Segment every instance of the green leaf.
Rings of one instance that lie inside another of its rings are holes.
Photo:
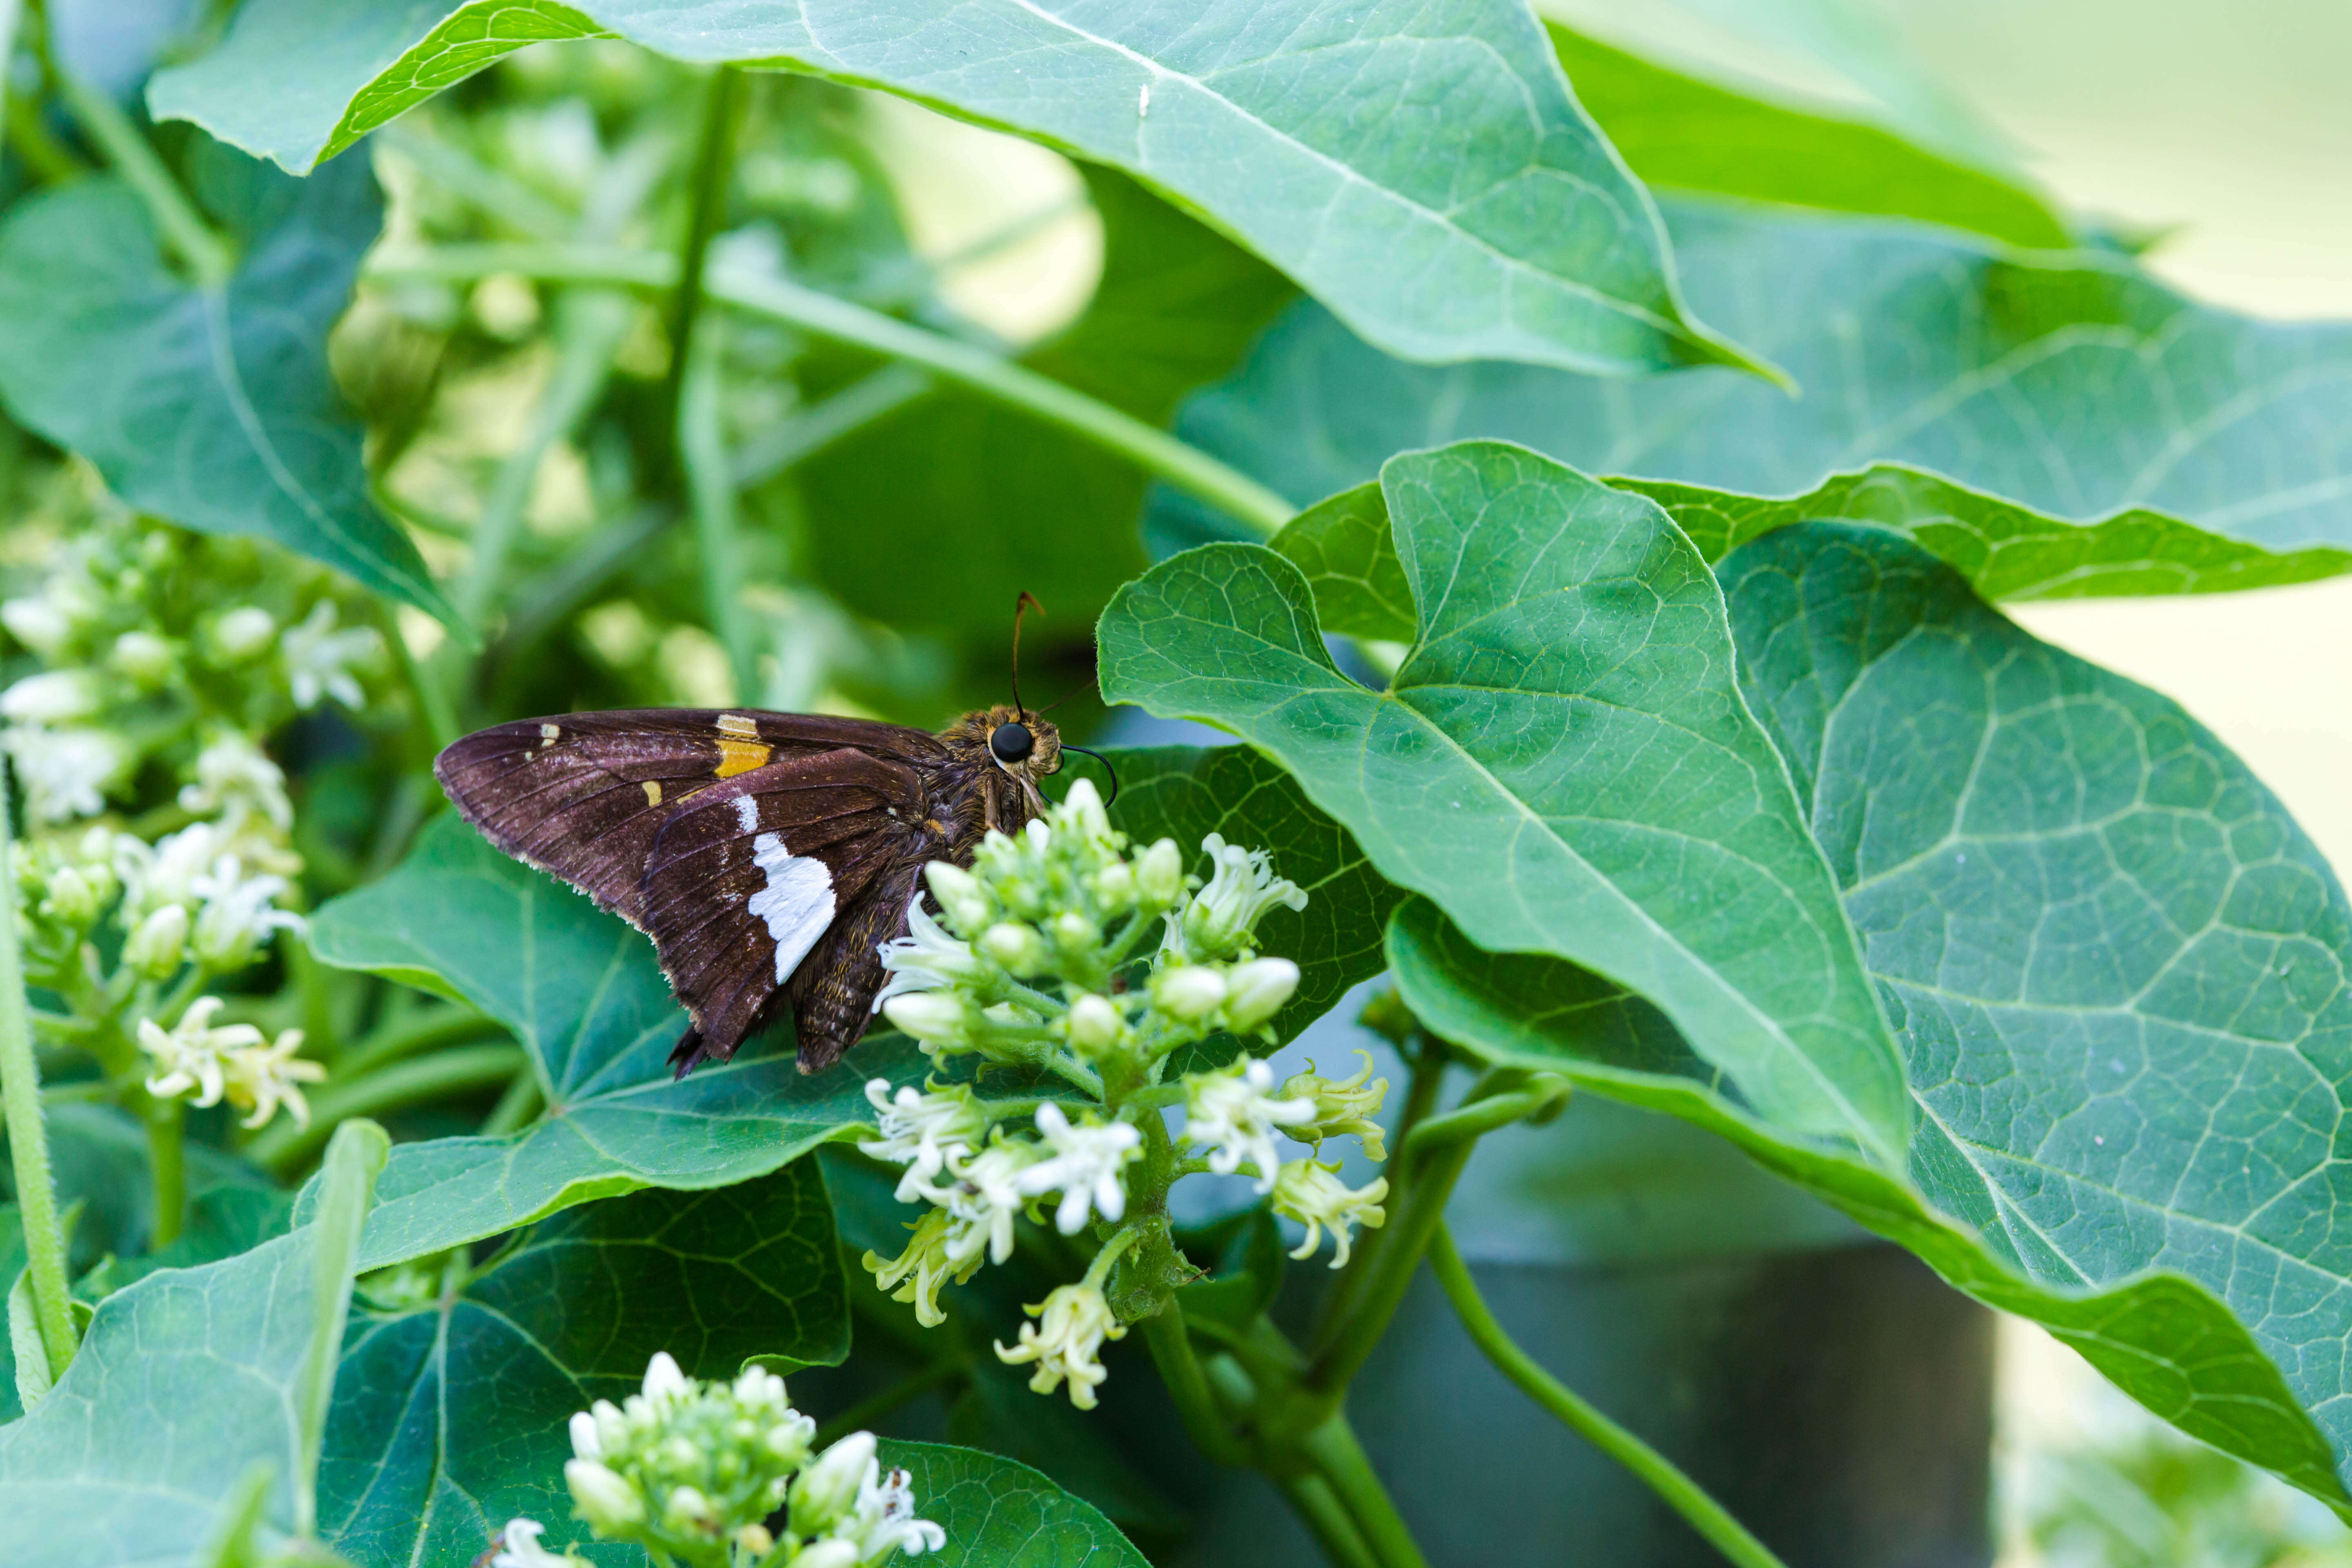
[[[309,1226],[222,1263],[157,1272],[101,1302],[74,1362],[35,1411],[0,1430],[0,1517],[8,1520],[12,1568],[84,1568],[100,1563],[190,1564],[227,1521],[221,1516],[257,1466],[268,1469],[268,1528],[280,1536],[295,1527],[307,1485],[303,1403],[315,1386],[314,1350],[323,1323],[330,1346],[352,1272],[350,1241],[367,1198],[368,1161],[381,1158],[382,1134],[367,1124],[352,1124],[329,1151],[330,1224]]]
[[[1993,173],[1928,152],[1880,127],[1824,110],[1783,106],[1674,71],[1550,22],[1548,29],[1579,100],[1638,177],[1654,188],[1706,193],[1784,205],[1926,221],[1969,230],[2025,247],[2066,247],[2074,242],[2064,224],[2033,191]]]
[[[1809,1132],[1843,1134],[1889,1160],[1900,1159],[1907,1113],[1899,1065],[1821,853],[1810,839],[1781,763],[1740,701],[1721,595],[1693,546],[1656,508],[1517,447],[1475,443],[1391,460],[1381,481],[1421,616],[1420,640],[1384,694],[1341,676],[1324,649],[1307,584],[1286,559],[1261,546],[1212,545],[1166,561],[1114,600],[1098,631],[1104,697],[1225,726],[1282,762],[1317,805],[1345,825],[1388,880],[1433,898],[1485,948],[1568,956],[1650,994],[1766,1114]]]
[[[242,263],[224,285],[207,286],[179,277],[166,262],[148,212],[128,184],[110,177],[74,181],[23,199],[0,225],[0,399],[18,422],[92,461],[116,493],[135,508],[199,531],[266,537],[446,619],[449,610],[412,541],[369,500],[360,426],[345,409],[328,370],[327,334],[348,304],[360,261],[381,230],[381,199],[363,159],[303,182],[210,146],[200,160],[200,196],[242,247]]]
[[[321,1481],[323,1535],[358,1566],[470,1562],[511,1517],[531,1517],[548,1525],[550,1545],[591,1539],[572,1517],[561,1470],[572,1453],[565,1423],[573,1412],[635,1391],[654,1353],[667,1351],[693,1376],[731,1378],[751,1356],[776,1357],[785,1367],[838,1363],[849,1352],[849,1313],[825,1189],[814,1162],[803,1162],[764,1177],[710,1193],[644,1192],[571,1211],[539,1224],[478,1273],[445,1281],[436,1264],[418,1271],[428,1299],[410,1308],[362,1307],[346,1334]]]
[[[1310,303],[1293,308],[1268,333],[1242,374],[1189,405],[1181,433],[1301,504],[1364,482],[1391,454],[1477,436],[1519,441],[1585,470],[1723,491],[1731,510],[1894,521],[2005,597],[2242,588],[2327,576],[2352,564],[2352,449],[2332,437],[2352,374],[2352,326],[2261,322],[2189,302],[2112,255],[2020,257],[1916,229],[1714,206],[1668,205],[1677,262],[1699,308],[1787,367],[1805,391],[1793,400],[1747,378],[1705,370],[1624,384],[1519,365],[1411,366],[1378,353]]]
[[[881,1444],[881,1463],[908,1470],[919,1515],[941,1524],[947,1538],[943,1549],[923,1560],[942,1568],[1146,1568],[1146,1559],[1091,1505],[1066,1492],[1039,1472],[1012,1460],[971,1449],[935,1444],[887,1441]]]
[[[856,0],[824,0],[708,16],[660,0],[584,0],[577,5],[499,0],[249,0],[211,56],[155,76],[148,98],[156,117],[191,119],[227,142],[299,171],[512,49],[539,38],[608,31],[682,60],[755,62],[886,89],[1127,171],[1234,235],[1388,351],[1419,361],[1500,358],[1622,374],[1684,363],[1748,362],[1684,311],[1649,198],[1577,106],[1534,17],[1507,0],[1379,1],[1336,10],[1298,0],[1215,0],[1167,12],[992,1],[982,7],[915,0],[882,26]]]
[[[1400,642],[1412,640],[1417,621],[1411,587],[1392,541],[1386,501],[1377,481],[1339,492],[1299,512],[1267,542],[1299,569],[1309,584],[1320,626],[1332,634]]]
[[[1028,590],[1053,613],[1033,634],[1088,625],[1113,591],[1147,564],[1132,524],[1144,500],[1147,479],[1134,465],[1086,439],[967,391],[942,387],[872,424],[795,469],[809,509],[812,570],[850,608],[895,626],[940,626],[1000,646],[1016,595]],[[1125,177],[1094,169],[1087,181],[1105,227],[1105,273],[1084,315],[1024,363],[1156,426],[1168,423],[1184,395],[1229,373],[1292,290],[1285,279],[1244,251]]]
[[[1884,531],[1818,522],[1776,532],[1732,555],[1721,569],[1749,702],[1784,755],[1903,1044],[1916,1117],[1907,1192],[1818,1151],[1794,1152],[1720,1094],[1692,1101],[1688,1058],[1654,1011],[1596,981],[1486,961],[1408,915],[1394,939],[1438,955],[1457,989],[1486,987],[1465,1014],[1425,1017],[1520,1060],[1563,1050],[1653,1078],[1665,1074],[1680,1104],[1998,1306],[2043,1319],[2131,1392],[2193,1433],[2338,1502],[2352,1429],[2343,1394],[2352,1268],[2335,1237],[2334,1128],[2342,1116],[2341,1064],[2352,1039],[2352,907],[2318,853],[2243,764],[2168,700],[2042,644],[1985,605],[1950,569]],[[1414,1007],[1453,1007],[1441,988],[1406,984]],[[1542,995],[1516,1035],[1498,1023]]]
[[[772,1172],[819,1143],[872,1121],[863,1087],[872,1077],[917,1081],[928,1064],[904,1038],[884,1035],[860,1047],[845,1065],[815,1077],[798,1073],[791,1050],[751,1041],[730,1064],[707,1064],[683,1080],[673,1080],[665,1059],[685,1024],[644,937],[564,886],[498,853],[459,820],[446,816],[428,827],[408,859],[393,875],[324,904],[311,921],[311,947],[325,963],[392,976],[466,1001],[513,1030],[541,1075],[548,1109],[538,1121],[515,1134],[446,1138],[397,1146],[383,1176],[362,1249],[363,1268],[377,1268],[514,1229],[573,1205],[650,1186],[691,1190],[724,1186]]]
[[[1275,909],[1258,926],[1257,951],[1291,959],[1301,971],[1298,990],[1272,1022],[1277,1037],[1287,1042],[1329,1010],[1349,989],[1382,970],[1381,936],[1390,911],[1403,895],[1381,878],[1348,831],[1313,803],[1277,763],[1244,747],[1179,747],[1122,750],[1110,753],[1121,784],[1111,812],[1115,826],[1140,846],[1171,837],[1194,871],[1202,868],[1202,841],[1213,832],[1236,844],[1267,849],[1276,873],[1297,883],[1309,897],[1305,910]]]

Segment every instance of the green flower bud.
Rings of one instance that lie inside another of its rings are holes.
[[[794,1533],[812,1536],[826,1530],[856,1508],[862,1482],[875,1461],[877,1442],[871,1433],[860,1431],[838,1440],[799,1473],[793,1481],[789,1496],[789,1515]]]
[[[904,1033],[927,1045],[961,1045],[968,1042],[969,1017],[962,1001],[950,994],[937,992],[916,992],[894,997],[883,1005],[886,1017]]]
[[[1101,929],[1092,921],[1076,910],[1066,910],[1055,917],[1052,924],[1052,935],[1055,943],[1066,952],[1083,952],[1098,944],[1102,936]]]
[[[180,968],[192,924],[186,908],[171,903],[151,912],[128,937],[122,950],[122,962],[140,975],[155,981],[168,978]]]
[[[945,861],[932,861],[926,866],[925,874],[933,898],[958,935],[968,939],[971,933],[984,929],[992,918],[992,903],[985,886],[970,872]]]
[[[837,1538],[830,1538],[804,1546],[790,1559],[787,1568],[858,1568],[864,1559],[858,1543]]]
[[[1081,992],[1072,1001],[1067,1019],[1068,1037],[1073,1047],[1088,1054],[1101,1052],[1118,1043],[1125,1032],[1125,1018],[1116,1006],[1102,996]]]
[[[1136,861],[1136,883],[1139,895],[1145,903],[1156,908],[1171,906],[1184,891],[1184,876],[1181,852],[1172,838],[1161,838],[1150,846]]]
[[[1040,972],[1049,961],[1045,942],[1032,927],[1017,922],[1001,921],[989,927],[981,938],[979,945],[986,954],[1013,974],[1025,976]]]
[[[1181,965],[1162,971],[1152,978],[1151,989],[1154,1001],[1163,1012],[1190,1023],[1210,1017],[1226,999],[1228,988],[1225,979],[1212,968],[1197,965]]]
[[[254,657],[270,646],[278,629],[273,617],[267,611],[255,606],[243,606],[227,611],[214,625],[210,640],[213,648],[223,663],[238,663]]]
[[[47,879],[38,912],[58,922],[77,928],[85,927],[94,921],[100,910],[100,894],[91,879],[80,867],[64,866],[52,872]]]
[[[574,1458],[564,1465],[564,1478],[574,1500],[576,1515],[600,1534],[612,1536],[633,1529],[646,1520],[643,1497],[621,1477],[599,1461]]]
[[[144,689],[161,685],[172,676],[176,663],[172,647],[165,639],[151,632],[131,631],[116,638],[110,661],[123,675]]]

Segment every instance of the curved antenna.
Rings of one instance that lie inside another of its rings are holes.
[[[1065,752],[1076,752],[1093,758],[1104,767],[1110,780],[1111,789],[1109,796],[1104,803],[1106,808],[1115,802],[1119,787],[1115,770],[1105,756],[1089,749],[1064,743],[1060,749]]]
[[[1045,614],[1041,604],[1024,589],[1018,595],[1012,637],[1012,685],[1017,716],[1025,721],[1029,716],[1021,700],[1018,689],[1018,657],[1022,617],[1026,611],[1034,608],[1042,617]]]

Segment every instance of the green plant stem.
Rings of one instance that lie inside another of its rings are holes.
[[[1785,1568],[1777,1556],[1668,1459],[1562,1384],[1510,1339],[1486,1306],[1447,1230],[1441,1225],[1432,1238],[1427,1255],[1434,1275],[1474,1342],[1500,1372],[1571,1429],[1636,1475],[1738,1568]]]
[[[401,628],[396,606],[378,597],[379,630],[393,653],[394,659],[425,725],[436,752],[457,738],[460,732],[447,692],[429,678],[414,655]]]
[[[759,485],[924,395],[936,384],[929,374],[911,365],[893,362],[761,432],[747,437],[734,457],[734,481],[740,489]]]
[[[677,413],[676,444],[691,503],[709,628],[725,651],[735,679],[735,701],[748,703],[758,700],[756,649],[742,595],[744,578],[740,557],[735,489],[721,422],[723,357],[719,335],[706,328],[686,374]]]
[[[1426,1568],[1426,1561],[1343,1415],[1337,1414],[1307,1434],[1301,1446],[1303,1452],[1356,1527],[1377,1561],[1386,1568]]]
[[[1269,536],[1295,514],[1291,504],[1258,482],[1160,429],[995,353],[783,279],[751,276],[721,268],[706,278],[706,294],[712,300],[932,371],[992,399],[1078,435]],[[457,246],[382,253],[368,267],[368,277],[378,279],[422,278],[457,283],[507,270],[546,279],[665,290],[676,279],[675,262],[664,255],[583,246]]]
[[[720,64],[708,84],[691,183],[687,232],[679,252],[679,263],[667,320],[670,362],[664,389],[665,428],[679,435],[679,456],[684,458],[683,419],[688,376],[698,366],[694,342],[704,293],[704,269],[709,248],[723,220],[736,139],[745,95],[745,78],[740,68]]]
[[[0,1087],[37,1327],[52,1382],[63,1376],[76,1348],[69,1302],[66,1237],[58,1215],[19,950],[18,889],[5,769],[0,766]]]
[[[328,1085],[313,1099],[311,1122],[305,1128],[286,1120],[265,1129],[245,1146],[244,1152],[257,1163],[282,1176],[299,1168],[346,1119],[396,1110],[451,1094],[505,1084],[527,1062],[520,1048],[509,1043],[450,1048],[394,1065],[362,1079]]]
[[[1404,1140],[1397,1166],[1402,1194],[1365,1265],[1367,1273],[1342,1311],[1333,1317],[1307,1380],[1310,1385],[1333,1397],[1343,1392],[1386,1331],[1441,1220],[1454,1184],[1480,1136],[1554,1104],[1569,1091],[1565,1079],[1548,1078],[1526,1085],[1524,1073],[1500,1068],[1484,1076],[1464,1105],[1454,1111],[1426,1119]]]
[[[184,1221],[186,1195],[184,1103],[178,1099],[149,1099],[142,1115],[149,1153],[153,1206],[151,1248],[160,1248],[177,1239]]]
[[[1251,1457],[1233,1433],[1213,1393],[1189,1338],[1181,1309],[1172,1301],[1141,1324],[1146,1346],[1192,1440],[1212,1461],[1229,1466],[1245,1465]]]
[[[472,556],[451,597],[465,622],[481,626],[503,580],[540,467],[550,448],[575,429],[599,399],[632,316],[628,299],[609,290],[582,290],[557,301],[557,363],[520,446],[503,459],[495,476],[473,538]]]
[[[233,274],[236,259],[231,246],[206,223],[132,121],[113,100],[52,61],[55,81],[68,108],[112,167],[142,199],[165,244],[188,267],[200,286],[216,288]]]
[[[959,1355],[943,1356],[897,1383],[835,1415],[819,1427],[814,1444],[819,1450],[855,1432],[866,1429],[929,1390],[961,1374],[965,1363]]]
[[[1366,1543],[1351,1518],[1319,1475],[1276,1478],[1294,1510],[1313,1533],[1328,1560],[1338,1568],[1381,1568],[1380,1561]]]
[[[487,1137],[502,1136],[527,1126],[545,1102],[537,1068],[528,1063],[514,1074],[506,1089],[478,1130],[478,1135]]]
[[[343,1081],[357,1081],[387,1064],[425,1051],[475,1040],[483,1036],[505,1032],[503,1026],[468,1006],[431,1005],[382,1025],[352,1045],[332,1066]]]

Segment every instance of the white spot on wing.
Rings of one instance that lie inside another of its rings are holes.
[[[754,840],[754,864],[765,873],[767,886],[749,896],[748,911],[764,921],[776,944],[776,980],[784,982],[830,924],[837,908],[827,868],[818,858],[793,857],[777,833],[761,833]]]
[[[747,715],[724,713],[716,720],[716,726],[722,733],[740,738],[756,739],[759,733],[756,721]]]
[[[758,807],[754,797],[748,794],[736,796],[735,805],[741,832],[754,833],[758,827],[759,816]]]

